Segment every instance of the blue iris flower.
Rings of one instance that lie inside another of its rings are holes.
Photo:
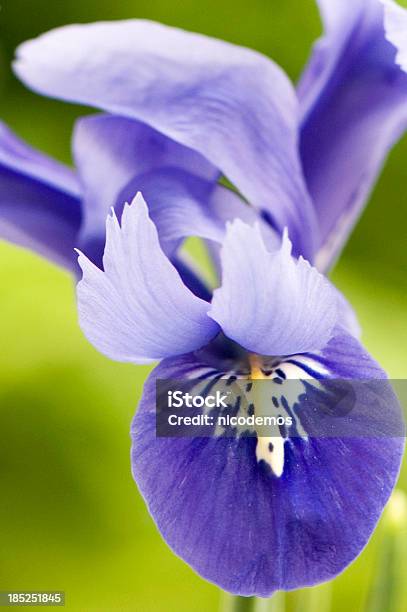
[[[29,148],[4,127],[0,134],[0,230],[3,237],[31,248],[77,272],[73,246],[79,247],[83,277],[78,286],[79,322],[88,338],[102,352],[115,360],[145,363],[162,360],[147,382],[132,429],[134,476],[159,528],[169,545],[203,576],[235,594],[268,596],[277,589],[292,589],[332,578],[354,559],[368,541],[397,477],[403,449],[402,437],[276,438],[271,445],[258,438],[157,439],[155,431],[155,379],[201,378],[206,376],[268,378],[278,369],[282,378],[382,380],[386,375],[358,342],[355,316],[346,301],[323,275],[335,260],[362,209],[387,152],[407,124],[407,12],[390,0],[356,0],[350,5],[339,0],[319,0],[325,28],[295,93],[285,74],[270,60],[254,51],[142,20],[63,27],[21,45],[14,70],[25,83],[40,93],[101,108],[106,114],[83,118],[76,125],[73,142],[76,173]],[[179,245],[190,234],[206,239],[223,280],[212,294],[180,258]],[[237,188],[232,192],[218,181],[223,175]]]
[[[397,407],[387,392],[363,400],[365,404],[363,430],[344,437],[313,436],[303,420],[296,422],[305,428],[305,436],[170,438],[156,436],[156,379],[190,380],[194,386],[203,380],[231,379],[266,380],[281,377],[283,392],[292,379],[346,379],[366,381],[385,379],[385,374],[347,329],[341,301],[331,283],[303,258],[294,259],[286,231],[278,248],[268,248],[258,225],[252,226],[238,219],[228,224],[221,252],[222,281],[209,304],[187,288],[160,245],[159,236],[142,195],[138,194],[131,205],[125,205],[120,223],[114,214],[108,218],[102,270],[81,253],[78,257],[84,276],[77,286],[80,323],[85,335],[97,349],[114,360],[141,363],[162,360],[148,379],[132,428],[132,464],[134,477],[161,532],[171,548],[203,576],[235,594],[268,596],[277,589],[293,589],[332,578],[352,561],[367,542],[396,481],[404,446],[402,427],[392,436],[368,434],[374,420],[392,420]],[[294,414],[297,395],[283,413]],[[254,403],[255,414],[263,412],[264,404]]]

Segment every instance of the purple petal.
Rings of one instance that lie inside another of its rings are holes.
[[[74,247],[81,220],[81,205],[79,199],[79,187],[74,173],[69,169],[28,146],[14,135],[5,125],[0,123],[0,237],[16,244],[33,250],[54,262],[70,269],[75,269]]]
[[[156,229],[148,215],[147,206],[139,193],[130,207],[126,205],[123,211],[121,228],[115,216],[108,217],[106,228],[106,245],[103,259],[104,273],[82,254],[78,257],[83,273],[83,278],[78,285],[78,304],[80,324],[89,341],[101,352],[115,360],[145,363],[171,355],[180,354],[202,346],[218,333],[219,328],[207,315],[208,304],[191,293],[183,284],[176,270],[161,250]]]
[[[268,224],[259,218],[255,210],[243,202],[238,195],[223,186],[175,168],[165,168],[154,170],[143,175],[136,176],[119,195],[118,202],[130,201],[137,191],[141,191],[149,204],[149,214],[157,228],[162,248],[167,254],[172,254],[182,238],[197,236],[220,244],[224,241],[227,222],[240,219],[248,223],[259,222],[263,237],[268,246],[276,248],[280,241],[277,235]],[[121,207],[117,205],[116,210],[120,211]]]
[[[239,218],[252,223],[258,218],[256,211],[242,201],[238,195],[217,183],[219,172],[197,153],[173,141],[145,125],[134,120],[108,115],[97,115],[80,119],[76,125],[73,142],[74,156],[85,194],[84,207],[85,218],[78,246],[100,268],[102,261],[106,216],[114,203],[116,215],[120,217],[125,202],[130,202],[138,191],[142,192],[149,205],[149,213],[158,231],[161,247],[171,257],[183,238],[190,236],[198,236],[219,243],[224,239],[226,221]],[[268,224],[260,220],[263,233],[268,244],[278,245],[277,237]]]
[[[403,438],[299,438],[287,440],[283,475],[275,477],[265,462],[258,459],[256,438],[157,438],[155,426],[156,379],[179,379],[209,376],[216,372],[201,352],[164,361],[153,373],[146,384],[141,404],[133,422],[132,433],[133,442],[132,457],[134,477],[160,531],[171,548],[205,578],[230,592],[245,595],[268,596],[277,589],[294,589],[332,579],[353,561],[367,543],[397,478],[403,449]],[[362,379],[382,378],[384,373],[355,340],[345,334],[332,340],[315,363],[326,368],[328,376],[349,376]],[[383,401],[376,410],[384,421],[391,407]],[[217,373],[227,374],[226,366]]]
[[[76,176],[71,169],[29,146],[15,135],[11,131],[4,123],[0,122],[0,163],[9,169],[22,174],[35,180],[39,180],[50,187],[55,188],[69,195],[78,197],[80,194],[80,187]]]
[[[208,181],[208,185],[217,181],[219,172],[197,153],[173,141],[145,125],[134,120],[108,115],[96,115],[82,118],[76,123],[73,141],[74,157],[82,183],[85,187],[84,210],[85,217],[81,235],[80,246],[86,251],[86,247],[94,241],[100,241],[104,235],[106,218],[112,206],[116,203],[122,207],[125,201],[131,201],[136,193],[142,190],[142,184],[137,185],[137,177],[165,168],[181,169]],[[129,194],[129,183],[133,191]]]
[[[200,153],[224,173],[250,203],[266,212],[279,229],[288,226],[297,251],[312,258],[316,227],[313,208],[303,181],[297,150],[297,106],[295,94],[285,74],[271,61],[258,53],[217,40],[150,22],[132,20],[128,21],[69,26],[52,31],[19,47],[14,70],[24,82],[38,92],[55,97],[97,106],[114,113],[134,118],[148,124],[174,140]]]
[[[272,253],[267,250],[258,227],[251,227],[240,221],[235,221],[229,228],[222,252],[222,286],[215,291],[209,315],[218,322],[226,335],[250,351],[266,355],[287,355],[321,348],[327,344],[337,320],[337,296],[328,281],[306,261],[301,258],[296,262],[291,255],[291,244],[285,234],[280,250]]]
[[[361,212],[389,150],[405,130],[407,119],[407,77],[396,63],[396,49],[386,38],[397,40],[397,36],[385,32],[383,6],[381,0],[355,0],[349,3],[338,0],[318,0],[325,27],[325,35],[318,41],[298,88],[302,116],[301,155],[307,184],[315,205],[321,233],[321,251],[316,259],[319,269],[326,270],[340,251]],[[400,7],[397,12],[407,15]]]
[[[244,203],[240,197],[233,191],[220,185],[217,188],[213,193],[208,203],[211,215],[213,215],[225,230],[227,223],[237,219],[239,219],[250,225],[258,224],[264,241],[269,250],[275,250],[280,246],[281,239],[277,231],[274,230],[266,220],[259,216],[256,210],[252,207]],[[221,247],[225,237],[223,234],[221,242],[216,242],[210,239],[205,241],[207,249],[219,279],[221,278]]]
[[[118,199],[120,203],[130,201],[138,191],[142,192],[144,197],[149,204],[149,214],[157,228],[161,246],[165,252],[171,255],[179,244],[180,240],[190,236],[196,236],[209,239],[221,243],[225,234],[225,224],[210,204],[214,191],[225,190],[214,182],[200,178],[182,170],[174,168],[154,169],[146,174],[136,176],[120,194]],[[238,215],[240,208],[236,207],[236,211],[232,209],[229,213]],[[121,210],[120,204],[116,209]]]

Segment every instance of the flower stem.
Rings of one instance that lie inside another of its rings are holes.
[[[235,596],[225,593],[223,595],[221,607],[221,612],[285,612],[285,594],[282,592],[276,592],[271,598],[267,599],[251,597],[245,597]]]
[[[221,612],[254,612],[255,597],[243,597],[224,593],[221,602]]]

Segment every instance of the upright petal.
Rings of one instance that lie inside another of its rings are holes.
[[[218,326],[207,317],[208,304],[194,295],[184,286],[176,270],[161,250],[156,229],[148,215],[147,206],[139,193],[131,205],[125,205],[120,226],[115,215],[108,218],[106,229],[106,246],[103,260],[104,272],[99,269],[82,253],[79,257],[79,263],[83,271],[83,278],[78,285],[78,304],[80,324],[85,334],[98,350],[115,360],[145,363],[172,355],[180,354],[202,346],[218,333]]]
[[[348,3],[337,0],[318,0],[325,28],[325,34],[315,45],[313,54],[298,87],[302,120],[300,151],[307,184],[315,205],[320,227],[321,241],[317,264],[320,269],[326,270],[340,251],[360,214],[389,150],[407,127],[407,76],[397,64],[395,45],[401,40],[391,25],[395,22],[389,15],[384,23],[384,10],[382,0],[354,0]],[[406,18],[406,11],[398,7],[399,18]],[[386,7],[395,10],[395,3],[386,0]]]
[[[297,438],[287,441],[283,474],[277,478],[257,452],[258,440],[254,437],[156,438],[156,379],[208,379],[229,374],[227,362],[212,361],[201,351],[193,354],[163,361],[149,378],[132,428],[133,448],[132,452],[133,474],[153,518],[169,546],[201,575],[226,590],[243,595],[267,596],[279,589],[288,590],[312,585],[334,578],[359,554],[368,541],[397,478],[403,449],[403,437],[322,437]],[[384,373],[356,341],[345,333],[332,339],[326,349],[319,353],[317,362],[328,376],[369,380],[383,377]],[[383,419],[397,407],[379,400],[370,410]],[[386,381],[382,381],[385,399],[390,397]]]
[[[337,321],[337,298],[334,290],[327,280],[304,259],[294,260],[291,254],[291,243],[285,233],[280,250],[271,253],[267,250],[258,227],[252,227],[240,221],[236,221],[229,227],[222,252],[222,286],[214,292],[210,316],[219,323],[226,335],[250,351],[266,355],[285,355],[304,352],[322,347],[328,342]]]
[[[0,237],[21,246],[29,248],[56,263],[73,270],[75,266],[74,248],[81,221],[81,205],[79,199],[79,185],[73,172],[68,168],[35,150],[16,137],[4,124],[0,124]]]
[[[285,74],[269,59],[253,51],[200,35],[146,21],[130,21],[69,26],[57,29],[19,47],[15,64],[16,73],[30,87],[43,94],[100,107],[111,112],[140,120],[180,143],[200,153],[229,178],[249,202],[266,213],[279,229],[288,226],[297,252],[302,253],[309,258],[313,257],[316,227],[313,208],[303,181],[297,150],[297,107],[295,94]]]

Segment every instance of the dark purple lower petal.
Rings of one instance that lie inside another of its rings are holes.
[[[404,444],[403,438],[295,438],[286,445],[284,469],[280,478],[274,475],[265,461],[256,460],[257,439],[252,437],[230,438],[155,438],[155,378],[182,378],[214,375],[216,367],[220,373],[231,370],[226,360],[216,363],[201,352],[163,361],[148,380],[140,407],[132,427],[133,446],[132,459],[134,477],[162,534],[172,549],[204,577],[230,592],[245,595],[267,596],[277,589],[293,589],[330,579],[343,570],[360,552],[367,542],[396,481]],[[314,361],[315,369],[329,368],[328,376],[365,379],[383,378],[384,373],[353,338],[345,333],[331,341],[326,349]]]

